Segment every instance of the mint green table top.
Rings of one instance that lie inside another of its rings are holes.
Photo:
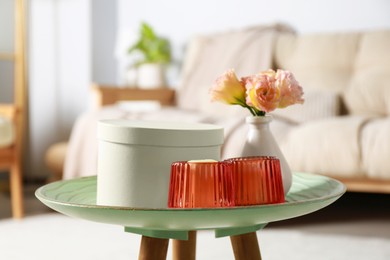
[[[96,205],[96,176],[55,182],[45,185],[36,191],[37,198],[50,208],[69,216],[97,222],[124,226],[126,231],[154,237],[167,238],[186,239],[188,231],[210,229],[215,230],[217,237],[241,234],[256,231],[268,223],[296,217],[316,211],[331,204],[344,194],[347,188],[340,182],[324,176],[305,173],[294,173],[292,187],[286,197],[286,203],[253,206],[204,209],[141,208],[119,207]]]

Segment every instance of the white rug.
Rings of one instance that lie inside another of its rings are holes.
[[[84,221],[85,220],[74,219],[55,213],[24,218],[21,222],[10,219],[0,221],[0,259],[9,260],[90,260],[122,260],[137,259],[141,236],[124,232],[122,227]],[[390,260],[390,239],[356,236],[330,235],[307,233],[294,229],[265,229],[258,232],[258,237],[263,259],[268,260],[288,259],[293,260],[305,260],[309,259],[322,260],[346,260],[350,259],[359,260]],[[205,260],[234,259],[229,238],[214,238],[214,233],[210,231],[202,231],[198,233],[197,246],[197,259]],[[171,259],[171,249],[169,248],[167,259]]]

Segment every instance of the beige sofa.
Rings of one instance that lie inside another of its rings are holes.
[[[239,156],[247,130],[244,119],[249,114],[244,108],[210,102],[208,90],[215,78],[228,68],[234,68],[240,77],[270,68],[279,68],[291,70],[304,88],[306,101],[304,105],[298,105],[273,112],[274,120],[270,126],[293,171],[304,171],[327,175],[343,180],[350,191],[361,191],[390,193],[390,30],[363,32],[351,32],[308,34],[299,34],[285,26],[277,25],[255,27],[196,37],[191,40],[183,66],[182,81],[176,95],[176,103],[174,107],[165,107],[160,110],[151,112],[133,112],[125,111],[118,106],[107,106],[100,110],[89,111],[79,117],[74,127],[67,151],[64,179],[96,174],[96,123],[98,119],[109,118],[122,118],[152,120],[174,120],[203,122],[219,124],[225,126],[225,142],[222,152],[223,158]]]

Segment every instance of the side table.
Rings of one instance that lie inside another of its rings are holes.
[[[252,206],[205,209],[179,209],[163,208],[159,209],[143,208],[117,207],[96,205],[96,176],[56,182],[45,185],[36,191],[37,198],[50,208],[69,216],[104,223],[125,226],[125,231],[142,235],[139,258],[145,260],[150,259],[157,260],[166,258],[169,239],[173,239],[173,253],[174,259],[195,259],[196,230],[215,230],[215,237],[230,236],[234,254],[236,259],[262,259],[255,231],[264,227],[267,223],[296,217],[316,211],[331,204],[344,194],[347,188],[340,182],[324,176],[306,173],[294,173],[292,187],[286,198],[286,203]]]
[[[163,87],[152,89],[141,89],[134,87],[121,88],[117,86],[107,86],[103,85],[93,84],[91,88],[91,94],[94,96],[96,105],[98,107],[115,104],[116,102],[126,100],[152,100],[160,102],[160,104],[164,106],[173,105],[175,97],[175,90],[171,88],[167,87]]]

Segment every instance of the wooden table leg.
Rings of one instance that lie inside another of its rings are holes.
[[[170,239],[151,238],[153,237],[142,236],[138,260],[164,260],[166,259],[169,240]]]
[[[247,234],[232,236],[230,237],[232,246],[233,248],[234,255],[236,260],[243,260],[247,259],[256,260],[261,260],[261,256],[257,238],[256,232],[247,233]]]
[[[197,235],[196,231],[189,231],[188,238],[188,240],[173,240],[173,255],[172,259],[175,260],[195,260],[196,258],[196,235]]]

